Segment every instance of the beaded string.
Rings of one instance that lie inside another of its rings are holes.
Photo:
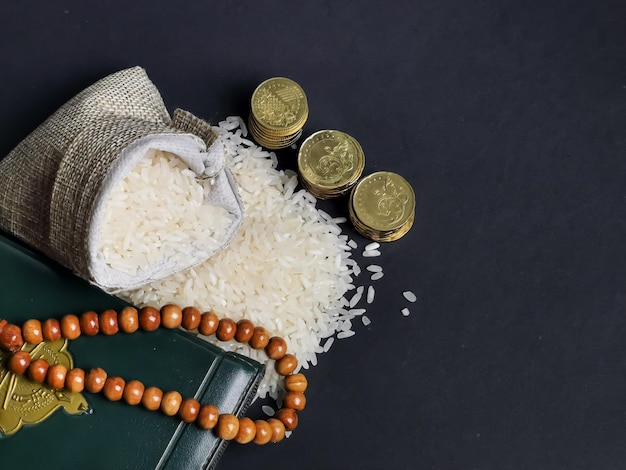
[[[292,374],[298,363],[296,357],[287,353],[287,345],[283,338],[276,336],[271,337],[266,329],[254,325],[250,320],[244,319],[237,322],[229,318],[220,318],[212,311],[202,313],[195,307],[182,308],[173,304],[167,304],[160,309],[145,307],[139,310],[127,306],[118,313],[114,310],[106,310],[99,314],[90,310],[78,316],[72,314],[66,315],[59,320],[49,319],[42,322],[35,319],[27,320],[21,328],[0,318],[0,347],[12,353],[8,362],[9,371],[19,375],[26,374],[29,379],[38,383],[46,383],[54,389],[66,389],[72,392],[102,393],[108,400],[115,401],[123,400],[130,405],[142,404],[146,409],[153,411],[159,410],[170,417],[176,415],[185,423],[194,423],[204,430],[213,430],[219,438],[243,444],[253,442],[260,445],[283,440],[286,431],[294,430],[298,423],[297,411],[303,410],[306,404],[305,392],[308,382],[302,373]],[[218,409],[210,404],[201,405],[195,398],[183,398],[177,390],[164,392],[155,386],[146,387],[138,380],[126,381],[120,377],[110,376],[101,368],[94,368],[87,372],[79,368],[69,369],[60,364],[51,365],[43,358],[33,360],[29,353],[21,349],[24,343],[38,344],[44,341],[55,341],[63,338],[74,340],[82,334],[92,336],[98,334],[113,335],[119,332],[132,333],[140,328],[145,331],[153,331],[161,327],[173,329],[181,326],[187,330],[197,330],[206,337],[215,334],[220,341],[235,340],[240,343],[246,343],[255,349],[264,349],[269,359],[274,359],[277,372],[284,377],[285,395],[282,408],[271,419],[254,421],[248,417],[238,418],[232,414],[220,414]]]

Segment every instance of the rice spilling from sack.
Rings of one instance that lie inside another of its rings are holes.
[[[197,180],[195,173],[190,170],[183,161],[174,154],[158,150],[150,150],[131,172],[114,187],[105,205],[100,242],[100,250],[107,265],[111,268],[129,275],[136,275],[139,269],[148,265],[153,265],[164,259],[187,256],[181,252],[181,247],[192,245],[196,247],[198,257],[204,258],[203,253],[214,251],[218,246],[217,240],[223,239],[228,227],[232,222],[232,215],[222,207],[205,203],[206,196],[211,189],[210,182]]]
[[[294,172],[277,170],[276,154],[265,151],[246,138],[247,131],[241,118],[230,117],[215,129],[221,133],[226,147],[226,164],[231,170],[238,184],[245,211],[242,226],[229,245],[200,265],[136,289],[117,294],[135,305],[159,307],[172,301],[183,306],[194,305],[202,311],[212,310],[222,317],[229,317],[236,321],[245,318],[267,329],[271,335],[283,336],[288,344],[288,351],[296,355],[301,369],[317,364],[317,355],[328,350],[336,333],[351,331],[351,319],[362,312],[352,313],[345,295],[354,288],[353,278],[360,270],[356,261],[351,258],[351,244],[346,235],[342,235],[336,220],[315,207],[316,199],[304,190],[297,190],[297,176]],[[280,392],[280,378],[265,353],[235,342],[223,343],[213,338],[205,338],[226,349],[235,350],[267,365],[266,374],[257,394],[261,397],[270,396],[277,398]],[[154,230],[164,230],[157,225]],[[172,183],[168,189],[174,190]]]

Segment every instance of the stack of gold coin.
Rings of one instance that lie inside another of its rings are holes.
[[[262,82],[253,93],[251,100],[251,111],[248,122],[250,132],[257,143],[269,149],[279,149],[288,147],[295,143],[301,136],[303,127],[308,117],[308,106],[305,93],[297,83],[287,78],[275,77]]]
[[[311,135],[301,145],[298,156],[298,168],[303,186],[316,198],[327,199],[343,195],[352,188],[361,175],[365,166],[365,157],[361,146],[356,139],[346,133],[335,130],[322,130]]]
[[[349,208],[350,219],[357,231],[364,236],[376,241],[384,242],[397,240],[407,233],[413,224],[415,211],[415,194],[410,184],[398,174],[383,171],[371,174],[360,180],[354,187],[350,195]]]

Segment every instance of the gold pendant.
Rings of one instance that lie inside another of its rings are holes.
[[[81,393],[73,393],[66,390],[56,390],[45,384],[41,384],[30,381],[27,377],[10,372],[7,362],[11,354],[0,350],[0,431],[6,435],[14,434],[21,429],[24,424],[29,425],[37,424],[45,420],[61,407],[71,414],[85,413],[89,408],[87,402]],[[33,360],[43,358],[50,364],[63,364],[69,371],[73,366],[73,360],[67,349],[68,341],[63,339],[52,342],[43,342],[37,345],[25,344],[21,349],[29,352]]]

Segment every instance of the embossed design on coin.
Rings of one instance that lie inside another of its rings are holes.
[[[252,97],[252,112],[256,120],[261,124],[269,128],[282,129],[291,127],[301,121],[305,115],[306,109],[306,99],[303,91],[298,84],[287,78],[278,77],[270,79],[262,83],[255,91]]]
[[[346,133],[334,130],[323,130],[315,133],[304,141],[298,154],[298,166],[303,182],[311,192],[318,197],[324,196],[329,197],[346,192],[359,178],[365,165],[363,152],[357,141]]]
[[[55,390],[44,384],[39,384],[31,381],[25,376],[15,374],[9,371],[6,364],[10,354],[0,350],[0,431],[6,435],[14,434],[25,424],[36,424],[46,419],[61,407],[71,414],[78,414],[88,410],[88,405],[81,393],[73,393],[66,390]],[[45,358],[50,364],[62,364],[70,370],[73,366],[73,361],[67,349],[67,340],[62,339],[54,342],[44,342],[34,346],[26,343],[23,349],[30,352],[33,359]]]
[[[412,219],[415,209],[415,198],[413,190],[407,181],[399,175],[389,172],[380,172],[369,175],[355,187],[353,200],[355,216],[366,226],[378,231],[391,231],[398,230]]]

